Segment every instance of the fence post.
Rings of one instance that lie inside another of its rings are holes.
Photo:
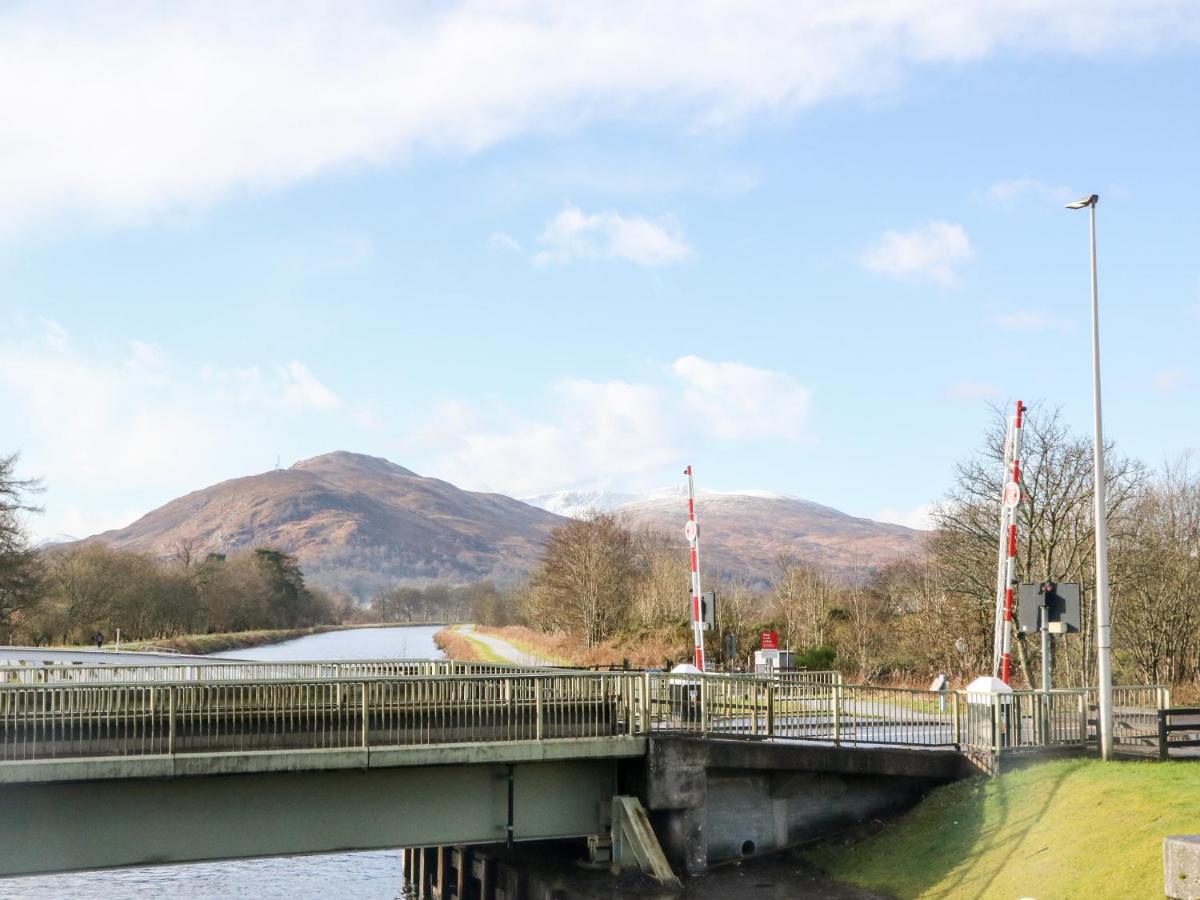
[[[952,695],[952,742],[956,749],[961,749],[961,728],[959,702],[959,692],[955,691]]]
[[[768,737],[773,737],[775,730],[775,705],[774,701],[775,697],[775,686],[773,678],[767,684],[766,732]]]
[[[707,676],[701,676],[699,682],[700,722],[700,729],[701,733],[707,733],[709,721],[708,710],[709,691],[707,682],[708,680]]]
[[[176,689],[173,685],[168,688],[168,733],[167,750],[168,754],[174,754],[176,709]]]
[[[1086,746],[1088,741],[1089,732],[1088,727],[1088,698],[1087,691],[1083,690],[1077,695],[1079,707],[1078,713],[1080,734],[1079,740],[1081,745]]]
[[[759,692],[757,680],[750,682],[749,690],[750,694],[751,722],[751,735],[757,735],[759,726]]]
[[[1168,718],[1166,710],[1160,708],[1157,712],[1158,750],[1158,757],[1160,761],[1164,761],[1168,759],[1169,755],[1168,736]]]

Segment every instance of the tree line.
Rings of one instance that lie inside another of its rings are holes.
[[[999,407],[979,449],[956,466],[952,484],[934,514],[924,556],[834,575],[790,554],[780,554],[765,590],[728,578],[719,585],[719,631],[708,636],[710,657],[720,659],[724,634],[734,634],[740,663],[756,645],[759,631],[773,629],[810,664],[833,663],[856,679],[919,682],[941,672],[963,680],[991,670],[998,544],[998,505],[1002,487],[1006,414]],[[1200,680],[1200,474],[1188,455],[1154,470],[1109,446],[1106,451],[1107,521],[1109,526],[1114,658],[1118,677],[1123,681],[1180,684]],[[609,640],[624,644],[650,633],[673,635],[679,659],[689,659],[690,632],[686,617],[689,577],[686,552],[678,539],[651,531],[631,529],[615,515],[596,514],[561,525],[550,537],[543,558],[514,607],[515,617],[528,626],[571,633],[591,647]],[[1023,581],[1078,581],[1083,593],[1081,632],[1052,640],[1056,686],[1077,686],[1095,683],[1094,530],[1091,439],[1067,428],[1058,409],[1032,408],[1025,416],[1017,575]],[[1017,681],[1029,687],[1040,683],[1040,642],[1035,635],[1014,634]],[[705,584],[718,582],[709,572]]]
[[[347,612],[347,603],[308,586],[294,557],[278,549],[263,548],[198,557],[191,543],[179,542],[166,560],[93,542],[38,550],[31,546],[22,516],[38,510],[32,501],[40,485],[16,476],[16,456],[0,457],[0,642],[36,644],[89,642],[96,633],[111,641],[118,631],[128,640],[163,638],[195,633],[297,628],[339,621]]]

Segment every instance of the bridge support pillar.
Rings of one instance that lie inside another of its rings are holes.
[[[642,775],[642,798],[665,854],[675,868],[691,875],[703,873],[708,868],[706,807],[707,801],[706,754],[701,742],[666,742],[650,741]]]

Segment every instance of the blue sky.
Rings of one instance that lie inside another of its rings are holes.
[[[464,486],[522,495],[562,488],[642,489],[673,484],[690,461],[703,488],[782,490],[860,514],[915,524],[949,484],[954,463],[978,445],[991,401],[1047,400],[1084,432],[1090,423],[1087,221],[1062,203],[1098,192],[1106,431],[1124,450],[1155,464],[1200,444],[1200,188],[1199,9],[1182,1],[1029,3],[1001,17],[986,3],[913,0],[904,3],[802,4],[642,4],[262,5],[249,12],[200,6],[105,8],[3,4],[0,16],[0,196],[0,451],[21,451],[23,473],[45,478],[44,513],[31,522],[39,534],[83,534],[123,524],[184,491],[338,448],[373,453]]]

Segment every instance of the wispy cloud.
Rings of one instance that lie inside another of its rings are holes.
[[[686,448],[699,439],[724,441],[799,440],[807,433],[811,393],[788,374],[735,362],[718,362],[689,355],[662,368],[660,377],[645,381],[562,379],[546,388],[546,414],[534,418],[507,412],[500,403],[443,402],[433,411],[425,425],[409,436],[407,452],[428,453],[437,460],[438,474],[460,484],[523,495],[619,480],[627,484],[682,459]],[[682,389],[685,403],[677,402]]]
[[[1032,202],[1050,205],[1066,203],[1076,199],[1079,194],[1064,186],[1053,186],[1038,179],[1026,176],[1014,179],[998,181],[989,186],[984,195],[985,199],[992,205],[1007,209],[1012,209],[1026,202]]]
[[[970,401],[1000,399],[1004,393],[997,387],[991,383],[972,381],[962,381],[952,384],[945,392],[946,399]]]
[[[77,340],[57,323],[49,322],[0,336],[0,400],[18,425],[6,433],[21,451],[25,472],[45,479],[48,490],[43,500],[46,512],[31,523],[41,534],[68,533],[82,535],[115,524],[127,524],[131,497],[168,498],[218,478],[255,470],[255,454],[278,445],[278,433],[308,415],[351,415],[341,399],[298,360],[264,370],[257,367],[192,369],[173,363],[169,353],[152,343],[136,340],[110,346]]]
[[[923,504],[907,510],[893,507],[884,507],[870,517],[876,521],[902,525],[913,529],[928,530],[934,527],[932,516],[935,506],[931,504]]]
[[[538,239],[541,250],[533,255],[534,262],[540,265],[560,264],[578,260],[622,260],[643,266],[662,266],[681,262],[692,254],[677,225],[669,220],[653,220],[640,215],[626,215],[613,211],[588,214],[573,206],[567,206],[551,219]]]
[[[1052,330],[1066,332],[1071,330],[1072,324],[1070,320],[1053,316],[1045,311],[1035,310],[1017,310],[992,315],[990,319],[993,323],[1006,330],[1026,332],[1042,332]]]
[[[1188,369],[1181,367],[1157,371],[1152,378],[1152,383],[1154,390],[1160,393],[1168,393],[1191,384],[1191,376]]]
[[[487,245],[490,250],[503,252],[516,253],[521,253],[523,249],[521,243],[510,235],[504,232],[497,231],[492,233],[487,240]]]
[[[842,4],[831,14],[828,5],[809,2],[757,4],[752,15],[735,0],[705,3],[703,16],[684,0],[649,5],[633,1],[550,4],[533,0],[431,4],[328,3],[304,0],[235,4],[110,2],[100,5],[69,1],[53,5],[5,4],[0,21],[0,231],[13,232],[56,217],[107,224],[136,223],[173,211],[200,209],[239,193],[269,191],[351,167],[388,165],[423,153],[477,153],[507,140],[645,113],[675,132],[729,129],[757,115],[785,116],[829,99],[891,91],[913,70],[947,63],[962,65],[1002,55],[1140,53],[1159,46],[1190,46],[1200,40],[1200,20],[1191,1],[1023,3],[997,16],[991,0]]]
[[[797,438],[806,430],[812,392],[786,373],[750,366],[744,363],[711,361],[690,355],[675,360],[670,369],[686,386],[685,401],[700,423],[714,434],[724,439]]]
[[[959,281],[958,268],[973,256],[973,250],[965,230],[958,224],[936,221],[917,226],[907,232],[886,231],[878,242],[861,255],[860,262],[868,270],[902,280],[926,280],[947,287],[956,285]]]

